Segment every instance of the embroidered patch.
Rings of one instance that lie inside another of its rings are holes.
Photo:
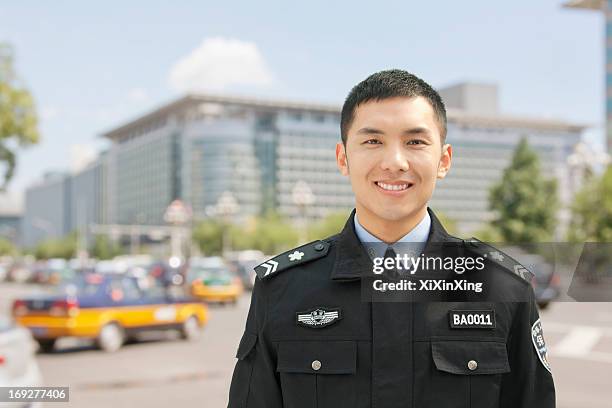
[[[451,329],[493,329],[496,327],[495,314],[493,310],[451,310],[449,313],[449,323]]]
[[[296,313],[296,320],[297,324],[303,326],[311,328],[320,328],[328,326],[336,322],[342,318],[340,309],[330,309],[323,307],[317,307],[317,308],[307,311]]]
[[[544,367],[551,373],[551,368],[547,358],[547,347],[544,338],[543,331],[540,319],[539,319],[532,325],[531,332],[532,338],[532,342],[534,346],[540,360]]]
[[[299,261],[304,256],[304,252],[298,251],[297,250],[292,253],[288,255],[289,262],[290,261],[294,261],[298,260]]]

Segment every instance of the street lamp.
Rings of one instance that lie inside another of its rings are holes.
[[[303,181],[298,181],[295,185],[292,191],[292,197],[293,203],[297,206],[300,216],[299,239],[300,243],[304,243],[307,239],[307,223],[306,218],[308,206],[311,206],[316,200],[316,198],[308,184]]]
[[[164,221],[172,225],[171,236],[171,262],[179,263],[182,258],[182,249],[181,251],[183,230],[182,226],[186,224],[191,219],[191,211],[182,201],[177,199],[172,202],[167,208],[164,214]]]
[[[610,155],[604,152],[594,152],[585,142],[579,142],[574,146],[573,153],[567,157],[567,163],[570,169],[570,178],[572,186],[572,195],[580,188],[584,181],[586,174],[593,171],[596,167],[601,165],[605,166],[610,163]]]
[[[224,221],[222,243],[222,250],[223,256],[226,256],[231,247],[229,232],[229,226],[232,216],[239,212],[240,207],[237,201],[231,192],[225,191],[220,196],[215,207],[214,213],[221,216]]]

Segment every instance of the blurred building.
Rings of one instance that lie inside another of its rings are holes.
[[[22,245],[30,247],[47,238],[58,238],[67,235],[71,230],[71,224],[72,204],[70,179],[67,173],[52,172],[45,174],[40,182],[29,187],[25,193],[25,204],[22,225]]]
[[[526,138],[530,146],[539,155],[542,173],[546,176],[557,179],[557,186],[562,208],[558,216],[561,221],[561,229],[569,220],[569,207],[573,194],[568,158],[573,152],[573,148],[580,140],[584,126],[559,121],[504,115],[498,111],[498,91],[494,84],[463,83],[439,90],[447,108],[448,120],[448,131],[447,142],[453,146],[453,159],[451,171],[445,180],[439,181],[432,202],[432,206],[458,222],[458,228],[465,233],[472,232],[480,228],[494,216],[488,208],[489,189],[501,178],[504,169],[509,165],[514,150],[522,137]]]
[[[70,186],[70,202],[68,207],[71,211],[67,214],[68,222],[68,228],[72,231],[86,231],[89,225],[106,223],[106,205],[108,202],[106,195],[106,179],[108,166],[106,164],[106,154],[102,153],[98,158],[79,171],[67,176],[68,182]]]
[[[607,149],[608,153],[612,154],[612,0],[571,0],[564,3],[564,7],[602,11],[605,17],[605,33],[604,42],[605,52],[605,64],[606,102],[606,131]]]
[[[307,216],[314,219],[336,210],[346,210],[355,205],[350,183],[338,171],[335,159],[335,145],[340,139],[340,107],[336,106],[206,95],[188,95],[102,134],[112,142],[110,148],[86,168],[75,174],[50,176],[27,191],[23,230],[24,244],[31,246],[46,236],[60,236],[89,224],[136,224],[163,225],[166,208],[176,198],[190,206],[196,220],[211,216],[223,192],[231,192],[239,206],[235,222],[272,208],[293,219],[300,213],[292,191],[300,181],[305,182],[316,199],[307,209]],[[524,136],[540,157],[544,175],[557,178],[561,200],[565,207],[558,216],[565,222],[568,218],[567,206],[572,196],[568,158],[584,127],[559,121],[514,117],[498,113],[498,89],[494,84],[462,83],[440,90],[448,109],[448,142],[454,146],[453,167],[448,177],[439,182],[431,205],[456,221],[460,230],[467,234],[480,228],[494,216],[488,209],[488,191],[500,177],[520,139]]]
[[[94,161],[76,173],[60,172],[47,173],[40,182],[29,187],[25,194],[25,208],[21,228],[21,244],[27,247],[33,247],[41,241],[46,239],[63,237],[74,231],[85,231],[88,225],[104,223],[107,203],[105,180],[106,172],[105,155],[103,154]]]
[[[0,192],[0,238],[4,238],[16,244],[20,242],[20,228],[23,211],[23,201],[21,196],[4,192]]]
[[[181,199],[190,205],[196,218],[203,218],[210,214],[223,192],[228,191],[237,199],[240,209],[237,218],[259,214],[267,209],[276,209],[288,216],[296,215],[298,211],[291,194],[296,182],[301,180],[309,184],[317,200],[309,209],[309,216],[322,216],[330,211],[349,208],[353,202],[350,186],[336,169],[334,147],[339,137],[339,109],[335,106],[331,106],[206,95],[189,95],[104,134],[113,143],[108,153],[109,175],[107,180],[109,221],[119,223],[163,224],[163,212],[172,200]]]

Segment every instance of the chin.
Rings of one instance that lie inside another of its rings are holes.
[[[405,219],[410,217],[417,212],[420,207],[418,208],[411,206],[406,206],[399,208],[378,208],[374,213],[380,218],[389,221],[401,221]]]

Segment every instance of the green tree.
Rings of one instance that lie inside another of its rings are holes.
[[[298,238],[298,234],[295,228],[284,218],[276,212],[269,211],[262,217],[258,217],[255,222],[255,228],[251,233],[247,231],[245,235],[250,241],[250,248],[260,250],[267,254],[276,254],[288,249],[297,244]],[[243,234],[243,229],[241,228],[235,232]]]
[[[612,165],[609,165],[603,175],[599,177],[592,177],[586,182],[584,186],[575,196],[572,206],[572,218],[568,235],[568,240],[572,242],[612,242]]]
[[[495,211],[495,218],[492,222],[493,228],[499,232],[500,238],[506,242],[517,243],[528,243],[543,242],[551,239],[554,232],[556,221],[555,217],[558,206],[556,180],[547,180],[542,176],[537,154],[529,147],[526,139],[522,138],[515,151],[511,163],[504,171],[501,181],[491,189],[489,199],[490,208]]]
[[[192,232],[192,238],[197,244],[201,252],[207,256],[220,254],[222,250],[222,245],[224,225],[220,220],[212,219],[197,223]]]
[[[436,211],[436,215],[441,223],[449,234],[457,236],[458,234],[458,229],[456,220],[448,216],[442,212],[440,211]]]
[[[321,239],[340,233],[344,227],[345,224],[350,213],[350,209],[346,211],[339,211],[329,214],[325,217],[309,225],[308,232],[308,236],[309,240]]]
[[[34,250],[34,254],[37,259],[59,258],[68,259],[75,257],[77,246],[77,233],[72,233],[63,238],[52,239],[48,239],[38,244]]]
[[[12,255],[16,254],[17,250],[15,246],[12,243],[12,242],[4,238],[0,237],[0,256],[8,255]]]
[[[122,253],[120,246],[113,242],[105,235],[98,235],[94,237],[94,241],[90,250],[90,254],[91,256],[101,260],[106,260],[111,259],[118,255]]]
[[[287,220],[275,212],[268,212],[263,216],[254,218],[246,225],[234,225],[226,226],[221,220],[208,220],[198,223],[194,229],[192,237],[204,255],[219,255],[222,251],[223,232],[225,228],[229,228],[229,237],[233,250],[254,249],[260,250],[267,254],[275,254],[294,246],[297,242],[297,232]]]
[[[14,151],[9,148],[9,142],[14,141],[21,147],[37,143],[39,139],[39,134],[37,128],[37,119],[34,102],[31,95],[21,82],[15,72],[13,65],[14,56],[12,48],[5,44],[0,43],[0,163],[4,164],[6,168],[4,175],[0,176],[0,190],[4,189],[12,177],[16,166],[16,156]]]

